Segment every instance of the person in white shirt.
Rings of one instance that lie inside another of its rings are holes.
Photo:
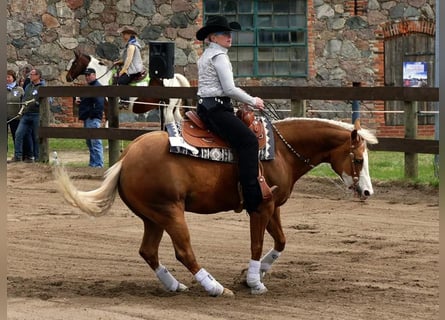
[[[121,67],[118,75],[117,82],[118,85],[126,85],[140,77],[144,71],[144,67],[141,54],[141,45],[137,39],[137,33],[135,29],[129,26],[124,26],[117,30],[122,35],[122,39],[126,42],[125,48],[122,53],[121,59],[114,62],[114,65],[120,65]],[[121,100],[125,102],[129,100],[129,97],[121,97]]]
[[[266,192],[262,192],[259,181],[264,178],[259,176],[259,168],[258,157],[259,145],[255,135],[235,114],[231,99],[239,101],[261,110],[265,107],[262,99],[258,97],[253,97],[235,85],[231,63],[227,53],[232,44],[231,32],[240,30],[241,26],[236,22],[229,23],[224,16],[210,16],[203,27],[197,31],[196,38],[201,41],[205,41],[209,44],[198,61],[198,98],[197,113],[210,130],[224,138],[236,152],[238,157],[239,177],[243,195],[243,204],[248,213],[258,212],[258,206],[265,200],[271,199],[271,189],[266,185]]]

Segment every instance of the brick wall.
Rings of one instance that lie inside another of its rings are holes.
[[[382,24],[380,29],[378,31],[377,37],[379,41],[380,52],[379,57],[376,61],[376,69],[379,69],[379,72],[376,72],[377,79],[382,82],[378,85],[384,86],[384,41],[389,38],[407,35],[411,33],[424,33],[433,36],[435,35],[435,21],[419,20],[404,20],[395,22],[393,21]],[[387,137],[404,137],[404,126],[386,126],[385,123],[383,114],[375,121],[380,124],[377,132],[378,136]],[[430,138],[434,137],[435,130],[434,125],[418,125],[418,137]],[[378,108],[378,110],[384,110],[384,104],[382,103]]]

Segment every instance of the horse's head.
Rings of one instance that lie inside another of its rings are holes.
[[[66,77],[66,81],[70,82],[74,81],[79,75],[83,74],[88,65],[89,65],[91,58],[89,55],[79,52],[81,51],[75,50],[74,52],[75,56],[76,57],[69,62],[67,67],[68,71]]]
[[[359,134],[360,126],[359,121],[356,121],[355,126],[351,133],[350,141],[344,145],[342,147],[336,154],[337,159],[332,164],[333,168],[342,178],[347,187],[351,189],[363,200],[372,195],[373,193],[373,189],[369,172],[367,147],[366,140]]]

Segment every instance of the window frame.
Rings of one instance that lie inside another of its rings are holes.
[[[273,77],[306,78],[308,75],[308,24],[307,20],[308,14],[307,1],[303,0],[295,0],[295,12],[291,14],[296,16],[296,24],[298,24],[298,17],[304,18],[303,26],[289,26],[291,22],[288,22],[288,27],[264,26],[258,27],[258,21],[262,15],[267,16],[271,16],[271,22],[275,16],[289,16],[289,13],[281,12],[275,14],[273,6],[270,11],[259,11],[259,0],[250,0],[252,8],[250,12],[247,11],[239,12],[239,1],[234,1],[237,5],[236,9],[229,12],[224,12],[224,7],[229,0],[213,0],[219,2],[219,6],[218,11],[207,12],[206,0],[203,0],[203,21],[206,21],[207,17],[216,14],[225,16],[230,21],[239,21],[239,15],[252,15],[252,27],[242,27],[241,32],[253,32],[252,43],[238,43],[238,33],[233,35],[232,49],[228,53],[233,65],[234,76],[239,78],[248,77],[262,78]],[[238,57],[242,48],[252,48],[252,72],[240,73],[238,67],[238,63],[247,63],[244,61],[240,61]],[[277,58],[275,50],[272,50],[271,59],[267,60],[261,60],[261,51],[268,48],[284,48],[288,49],[287,54],[289,58],[281,60]],[[295,42],[284,43],[274,42],[273,36],[280,32],[288,32],[288,39],[292,40],[292,33],[295,33]],[[261,43],[261,33],[266,31],[272,34],[272,43]],[[261,72],[261,61],[268,61],[272,68],[272,72]],[[282,69],[290,70],[286,74],[275,70],[278,66],[275,62],[279,63],[280,61],[288,65]],[[300,65],[298,73],[291,65]],[[298,37],[303,37],[302,41],[297,41]],[[293,60],[292,55],[295,57]]]

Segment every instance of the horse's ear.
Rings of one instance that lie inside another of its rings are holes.
[[[354,128],[355,130],[359,130],[361,129],[360,120],[361,119],[357,118],[354,123]]]
[[[75,56],[76,58],[79,57],[80,53],[80,51],[77,47],[74,51]]]
[[[354,129],[353,131],[352,129],[351,136],[351,143],[354,144],[354,142],[359,141],[359,137],[358,133],[356,129]]]

